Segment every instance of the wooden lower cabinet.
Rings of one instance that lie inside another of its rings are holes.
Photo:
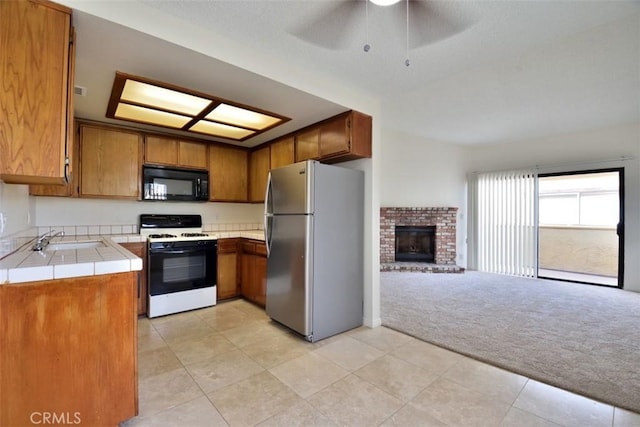
[[[121,243],[122,246],[135,255],[141,258],[142,260],[143,269],[137,273],[137,287],[138,309],[137,311],[138,315],[147,315],[148,294],[147,285],[147,242],[131,242],[129,243]]]
[[[57,421],[48,424],[74,424],[92,426],[114,426],[136,415],[138,408],[137,383],[137,323],[136,272],[122,273],[16,284],[0,286],[0,426],[46,424],[41,417],[43,413],[56,416]]]
[[[264,242],[251,240],[246,240],[241,243],[242,250],[241,261],[241,293],[244,298],[257,304],[264,307],[266,303],[266,289],[267,267],[266,248]]]
[[[238,254],[238,250],[240,239],[230,238],[232,239],[222,239],[218,240],[217,271],[217,299],[222,300],[236,297],[240,295],[240,287],[238,269],[239,269]]]

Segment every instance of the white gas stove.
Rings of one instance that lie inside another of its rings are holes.
[[[216,240],[218,236],[211,234],[203,233],[201,215],[166,215],[144,214],[140,216],[140,234],[148,239],[149,242],[165,242],[178,241],[201,240]]]
[[[213,234],[204,233],[199,229],[192,229],[188,231],[184,229],[166,229],[150,231],[143,231],[141,228],[140,234],[146,237],[149,242],[161,242],[184,241],[213,240],[217,240],[217,236]]]
[[[146,214],[140,216],[140,234],[148,238],[148,274],[149,304],[148,317],[154,317],[216,305],[217,249],[217,236],[202,232],[202,221],[200,215],[154,215]]]

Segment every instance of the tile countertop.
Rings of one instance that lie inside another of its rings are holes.
[[[146,239],[138,235],[124,235],[120,236],[74,236],[56,237],[51,240],[50,245],[63,242],[98,240],[103,241],[105,247],[48,251],[31,251],[35,239],[11,254],[0,260],[0,285],[86,276],[99,275],[142,270],[142,259],[134,255],[119,244],[129,242],[142,242]]]
[[[30,250],[36,238],[8,256],[0,259],[0,285],[18,283],[97,275],[142,270],[142,260],[122,247],[120,243],[145,242],[146,238],[138,234],[127,234],[125,235],[98,235],[54,237],[51,241],[51,245],[62,242],[94,240],[100,240],[105,243],[106,247],[37,252]],[[264,230],[239,230],[237,231],[221,231],[213,233],[219,238],[246,238],[264,241]]]
[[[212,233],[216,235],[219,239],[224,238],[247,238],[251,239],[264,241],[265,238],[263,230],[244,230],[242,231],[220,231]]]

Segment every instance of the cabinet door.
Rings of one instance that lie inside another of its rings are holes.
[[[320,129],[319,146],[319,157],[324,157],[348,153],[350,150],[350,136],[347,123],[348,116],[340,116],[327,122],[324,122]]]
[[[78,197],[79,169],[79,143],[78,139],[79,135],[79,130],[76,126],[76,130],[69,141],[70,151],[68,154],[70,158],[70,167],[67,174],[68,182],[64,185],[45,185],[39,184],[33,185],[29,185],[29,194],[33,196],[46,196],[69,197]]]
[[[270,166],[270,147],[266,146],[250,153],[249,162],[249,202],[263,202],[265,195],[267,179]]]
[[[314,127],[296,135],[295,140],[295,161],[298,162],[310,159],[315,159],[319,157],[319,149],[320,127]]]
[[[130,243],[122,243],[121,246],[122,246],[135,255],[141,258],[143,267],[141,271],[138,272],[137,285],[137,296],[138,300],[137,307],[137,314],[147,316],[147,297],[148,299],[147,290],[147,258],[146,260],[147,252],[147,246],[146,242],[132,242]]]
[[[266,293],[267,267],[266,248],[263,242],[249,241],[241,244],[242,249],[241,262],[241,295],[248,300],[264,307],[266,303]]]
[[[255,297],[254,299],[256,303],[264,307],[266,304],[266,292],[267,270],[267,260],[266,256],[256,255],[254,262],[254,279],[256,282],[255,293]],[[261,245],[257,245],[258,248]],[[266,248],[265,251],[266,254]]]
[[[254,263],[255,256],[250,253],[242,252],[241,257],[241,272],[240,283],[241,293],[243,297],[251,301],[254,301],[255,289],[253,277]]]
[[[319,144],[320,156],[321,160],[326,163],[332,163],[351,160],[361,158],[370,158],[372,154],[372,117],[356,111],[351,111],[328,120],[322,124]]]
[[[238,239],[219,239],[218,244],[217,271],[217,298],[221,300],[223,299],[235,297],[239,295],[238,266]]]
[[[145,158],[144,162],[147,164],[156,164],[175,167],[182,167],[202,169],[206,169],[208,163],[207,148],[207,144],[194,141],[185,141],[173,138],[151,135],[145,135]]]
[[[203,169],[207,169],[208,163],[207,148],[207,144],[203,143],[186,141],[179,141],[178,148],[178,162],[179,166],[184,167]]]
[[[10,183],[41,184],[65,184],[65,161],[69,137],[71,133],[73,73],[73,57],[71,53],[71,9],[44,1],[0,1],[0,74],[2,78],[0,89],[0,179]]]
[[[295,156],[294,137],[289,137],[275,142],[271,144],[270,153],[270,169],[274,169],[291,164],[295,162]]]
[[[176,139],[147,135],[145,138],[145,163],[150,164],[157,164],[174,166],[177,165],[178,159],[178,142]]]
[[[248,176],[248,151],[241,148],[228,147],[217,145],[210,145],[209,150],[210,192],[210,201],[241,202],[247,202],[248,188],[247,182]]]
[[[80,197],[106,197],[136,199],[140,199],[142,137],[139,133],[112,128],[89,125],[80,125]]]

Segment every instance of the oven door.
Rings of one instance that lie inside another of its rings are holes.
[[[188,246],[180,245],[176,242],[174,247],[155,247],[151,243],[149,251],[149,292],[150,296],[167,294],[215,286],[216,282],[216,242],[208,242],[204,247],[192,244]]]

